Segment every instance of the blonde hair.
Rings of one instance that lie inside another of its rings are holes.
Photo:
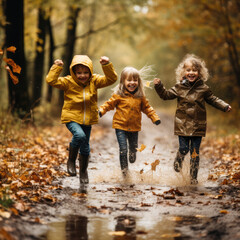
[[[207,68],[206,67],[205,61],[200,58],[197,56],[193,54],[187,54],[183,59],[176,69],[175,71],[176,73],[176,81],[177,83],[181,82],[184,78],[186,63],[190,61],[194,67],[198,70],[199,76],[200,79],[204,81],[204,82],[208,80],[209,76],[209,73]]]
[[[119,95],[123,97],[126,96],[125,91],[126,91],[125,84],[124,84],[126,79],[133,78],[133,79],[138,81],[138,88],[134,96],[140,98],[145,96],[144,90],[144,86],[148,86],[145,84],[144,84],[147,80],[148,79],[152,79],[153,74],[152,76],[153,69],[152,71],[152,66],[145,66],[139,70],[136,69],[136,68],[129,66],[127,66],[122,70],[120,78],[120,83],[114,88],[114,92]]]

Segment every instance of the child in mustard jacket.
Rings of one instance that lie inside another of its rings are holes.
[[[80,178],[80,183],[89,183],[87,170],[89,158],[90,150],[89,142],[91,130],[91,125],[98,123],[97,88],[102,88],[113,84],[117,79],[117,75],[113,67],[112,63],[110,63],[108,57],[101,57],[100,62],[105,75],[93,74],[93,65],[91,59],[85,55],[75,55],[70,66],[70,75],[62,77],[59,76],[63,68],[63,64],[62,60],[56,59],[46,78],[47,83],[54,87],[58,88],[64,91],[64,104],[62,109],[61,120],[66,126],[72,134],[73,136],[69,146],[69,156],[67,164],[67,171],[72,176],[76,176],[76,167],[75,163],[79,150],[79,162],[80,168],[79,172]]]
[[[107,111],[113,110],[116,107],[116,111],[114,115],[113,120],[112,126],[115,130],[117,139],[119,144],[120,158],[120,163],[121,169],[125,177],[128,169],[128,159],[127,154],[129,149],[129,162],[133,164],[136,160],[136,153],[138,145],[138,133],[141,129],[141,112],[145,113],[156,125],[160,124],[160,120],[158,116],[154,110],[149,104],[145,96],[143,89],[143,85],[140,74],[140,71],[132,67],[125,67],[121,74],[120,83],[117,90],[108,101],[105,102],[99,109],[99,114],[101,118]]]

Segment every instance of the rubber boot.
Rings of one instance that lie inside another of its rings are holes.
[[[128,169],[128,165],[127,154],[120,154],[120,164],[123,175],[126,176],[127,174]]]
[[[88,171],[87,171],[89,159],[89,155],[83,155],[79,154],[79,171],[80,183],[87,184],[89,183],[88,175]]]
[[[190,159],[190,172],[191,180],[191,184],[196,184],[198,183],[197,178],[199,166],[199,161],[200,159],[198,155],[197,157],[193,158]]]
[[[129,161],[130,163],[134,163],[136,160],[136,152],[129,151]]]
[[[182,168],[182,163],[184,159],[184,156],[186,156],[182,154],[178,151],[174,161],[174,169],[176,172],[180,172],[180,171]]]
[[[70,143],[69,148],[69,156],[67,164],[67,170],[70,176],[76,176],[76,160],[78,152],[78,148],[73,148]]]

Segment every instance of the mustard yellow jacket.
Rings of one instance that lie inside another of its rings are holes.
[[[80,124],[89,125],[96,124],[98,121],[97,91],[98,88],[102,88],[110,85],[117,81],[117,75],[113,67],[112,63],[107,64],[102,66],[103,71],[105,75],[93,74],[93,65],[91,60],[88,56],[84,55],[75,55],[70,66],[70,75],[63,77],[59,77],[62,70],[62,67],[54,64],[51,68],[46,78],[46,82],[52,86],[64,91],[64,104],[62,110],[61,119],[62,123],[67,123],[72,121],[76,122]],[[78,65],[76,64],[81,64],[88,67],[90,70],[91,76],[88,82],[84,85],[80,82],[78,80],[72,70],[73,66]]]
[[[116,129],[121,129],[121,130],[133,132],[142,130],[141,129],[141,121],[142,117],[141,112],[145,113],[152,121],[153,123],[160,119],[153,108],[149,105],[148,101],[145,97],[139,98],[133,97],[135,96],[131,94],[125,91],[126,97],[121,97],[120,95],[114,94],[113,93],[112,97],[101,106],[100,105],[99,111],[101,112],[102,116],[108,111],[112,110],[116,107],[116,111],[114,115],[113,120],[112,127]]]

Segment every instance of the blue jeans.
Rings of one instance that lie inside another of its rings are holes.
[[[115,130],[116,134],[116,135],[119,145],[120,162],[121,168],[122,170],[126,168],[128,168],[128,157],[127,159],[128,147],[130,152],[134,152],[138,151],[136,149],[138,146],[138,132],[130,132],[118,129]]]
[[[196,153],[199,154],[199,149],[201,144],[202,138],[203,137],[197,136],[192,136],[194,137],[186,136],[179,136],[179,152],[184,155],[185,155],[190,151],[191,156],[194,151],[195,148]]]
[[[80,148],[79,152],[80,152],[81,155],[89,155],[90,153],[90,147],[89,143],[91,130],[92,126],[90,125],[82,125],[75,122],[70,122],[66,124],[66,126],[68,129],[73,135],[71,142],[72,143],[70,143],[73,148]]]

